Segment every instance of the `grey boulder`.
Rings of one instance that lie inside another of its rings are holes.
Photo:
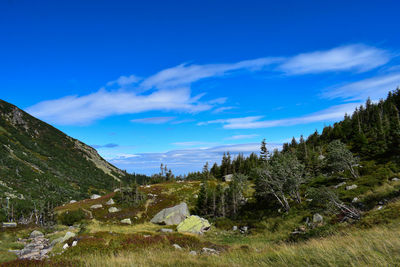
[[[173,207],[164,209],[155,215],[151,221],[153,223],[158,224],[173,225],[177,225],[181,223],[183,221],[189,216],[190,216],[188,208],[186,203],[182,203]]]

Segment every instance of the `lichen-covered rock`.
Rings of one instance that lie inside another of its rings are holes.
[[[76,234],[72,232],[69,232],[69,231],[64,235],[62,243],[63,242],[64,242],[71,238],[76,236]]]
[[[121,220],[121,223],[125,224],[129,224],[129,225],[133,223],[131,222],[130,218],[128,218],[126,219]]]
[[[202,234],[206,231],[210,229],[211,225],[207,220],[198,216],[194,215],[192,215],[186,219],[177,226],[177,231],[180,232],[185,232],[197,234]]]
[[[190,214],[186,203],[182,203],[178,205],[173,207],[164,209],[155,215],[151,221],[152,223],[159,224],[171,225],[175,225],[179,224],[187,218]]]

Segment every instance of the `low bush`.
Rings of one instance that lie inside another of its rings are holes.
[[[64,225],[71,226],[74,224],[79,222],[85,219],[85,212],[81,209],[77,210],[71,211],[67,211],[59,215],[58,216],[57,218],[60,223]]]

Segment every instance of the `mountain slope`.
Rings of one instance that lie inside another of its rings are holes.
[[[25,209],[29,209],[35,201],[35,205],[49,203],[56,205],[71,198],[76,199],[87,197],[91,193],[100,190],[111,190],[114,184],[126,175],[121,171],[100,157],[96,150],[75,139],[70,137],[53,127],[31,116],[15,106],[4,101],[0,100],[0,195],[2,199],[1,204],[5,205],[3,197],[9,197],[16,212],[21,212]]]

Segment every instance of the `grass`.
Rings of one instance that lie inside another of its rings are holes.
[[[367,230],[343,231],[334,236],[310,240],[302,243],[290,243],[272,244],[266,241],[263,247],[243,246],[237,247],[224,252],[219,256],[201,255],[195,256],[189,255],[190,248],[179,251],[172,248],[156,247],[139,250],[129,250],[118,253],[105,254],[91,253],[83,256],[69,257],[70,260],[76,261],[76,265],[85,266],[398,266],[400,259],[400,236],[396,233],[400,232],[400,224],[396,223],[382,227],[375,227]]]

